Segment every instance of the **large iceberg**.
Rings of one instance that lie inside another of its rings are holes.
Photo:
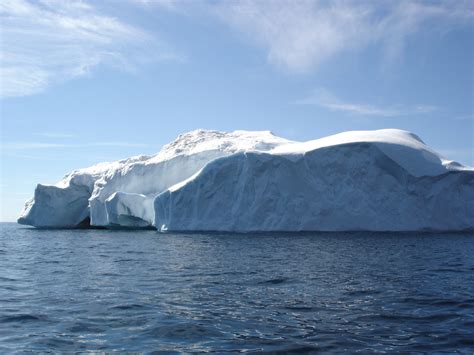
[[[198,130],[181,135],[154,156],[140,156],[112,163],[103,163],[90,168],[73,171],[54,186],[37,185],[33,199],[27,202],[18,222],[39,227],[57,227],[156,228],[161,231],[216,231],[239,232],[274,231],[417,231],[424,230],[449,231],[474,229],[474,169],[443,158],[412,133],[394,129],[347,132],[307,142],[297,142],[277,137],[270,132],[235,131],[230,133],[214,131]]]

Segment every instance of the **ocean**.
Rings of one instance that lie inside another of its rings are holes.
[[[474,351],[474,234],[363,233],[193,234],[161,234],[155,231],[65,230],[38,230],[11,223],[1,223],[0,231],[0,352],[29,351],[71,352],[76,351],[213,352],[248,351],[395,352]]]

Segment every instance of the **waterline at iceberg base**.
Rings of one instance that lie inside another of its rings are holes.
[[[352,131],[306,142],[297,142],[278,137],[267,131],[256,132],[246,131],[223,132],[200,130],[182,134],[153,156],[140,156],[73,171],[53,186],[39,184],[32,199],[26,202],[17,223],[43,228],[69,228],[90,227],[119,228],[155,228],[161,231],[212,231],[235,232],[284,231],[457,231],[474,230],[474,169],[446,159],[429,147],[415,134],[397,128],[371,131]]]

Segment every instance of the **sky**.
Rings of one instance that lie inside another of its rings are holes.
[[[180,133],[200,128],[222,130],[269,130],[282,137],[297,140],[309,140],[349,130],[396,128],[412,131],[444,156],[467,165],[474,166],[474,1],[455,0],[451,1],[372,1],[196,0],[123,0],[119,1],[1,0],[0,5],[0,94],[1,137],[0,166],[0,221],[15,221],[25,201],[32,196],[37,183],[54,184],[71,170],[140,154],[153,154]]]

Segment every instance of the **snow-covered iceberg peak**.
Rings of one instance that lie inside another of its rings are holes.
[[[76,227],[89,223],[93,226],[116,228],[148,228],[153,225],[160,230],[189,231],[193,230],[246,231],[380,230],[462,230],[474,228],[474,170],[444,158],[430,148],[416,134],[396,129],[372,131],[352,131],[305,142],[297,142],[278,137],[267,131],[254,132],[246,131],[223,132],[206,130],[198,130],[182,134],[155,155],[147,157],[138,157],[74,171],[54,186],[37,185],[34,199],[28,202],[18,222],[41,227]]]
[[[193,155],[208,151],[221,151],[227,153],[234,153],[240,151],[249,151],[254,150],[267,151],[283,144],[289,144],[294,142],[276,136],[270,131],[251,131],[239,130],[231,132],[222,132],[220,131],[199,129],[194,131],[188,132],[180,135],[172,142],[164,146],[162,149],[151,161],[162,161],[171,159],[179,155]]]

